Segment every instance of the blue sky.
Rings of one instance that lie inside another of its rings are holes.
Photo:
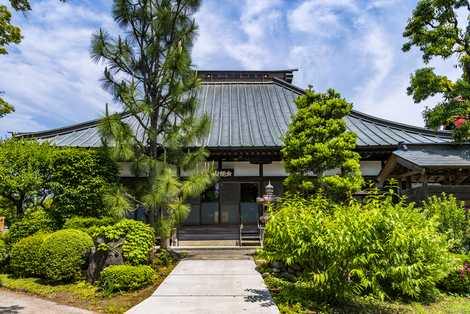
[[[425,105],[431,106],[438,100],[434,99],[422,104],[414,104],[406,92],[410,73],[422,65],[419,52],[404,53],[400,50],[404,40],[401,34],[416,2],[408,0],[202,0],[202,5],[196,16],[200,32],[193,49],[193,62],[200,69],[273,69],[296,68],[294,83],[302,88],[312,84],[319,91],[333,87],[354,104],[355,109],[373,115],[413,125],[423,125],[421,113]],[[0,57],[0,90],[5,92],[4,97],[16,107],[16,112],[0,120],[0,135],[10,131],[32,131],[58,127],[99,117],[104,111],[106,101],[111,103],[111,98],[101,87],[99,82],[104,66],[91,62],[88,52],[92,33],[101,27],[112,33],[119,32],[111,16],[111,1],[99,0],[71,0],[64,4],[55,0],[33,1],[33,12],[26,15],[15,14],[13,22],[22,27],[24,38],[20,45],[12,46],[8,55]],[[451,62],[436,61],[432,63],[440,73],[455,78],[458,73]],[[119,105],[114,103],[113,108],[118,111]]]

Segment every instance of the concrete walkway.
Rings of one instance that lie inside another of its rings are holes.
[[[181,314],[190,313],[207,314],[234,313],[279,313],[261,276],[255,269],[255,263],[251,258],[247,259],[227,260],[201,259],[190,258],[180,262],[154,293],[153,295],[127,312],[132,314],[163,313],[168,314],[175,313]]]
[[[60,304],[24,294],[10,291],[4,289],[0,289],[0,314],[35,314],[39,313],[56,314],[93,314],[93,312]]]

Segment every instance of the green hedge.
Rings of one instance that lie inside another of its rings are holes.
[[[10,260],[10,268],[13,274],[19,277],[34,277],[43,275],[44,271],[43,262],[49,260],[42,257],[41,248],[45,240],[50,235],[42,233],[36,233],[35,235],[29,236],[18,241],[12,246]]]
[[[144,265],[137,266],[125,265],[114,265],[106,268],[101,272],[99,286],[105,291],[109,293],[121,291],[137,290],[150,284],[154,281],[155,275],[154,270],[150,266]]]
[[[40,249],[40,253],[44,258],[47,265],[44,270],[44,274],[48,280],[58,282],[64,282],[78,280],[82,275],[83,269],[86,265],[88,255],[94,245],[91,237],[83,231],[71,229],[64,229],[53,233],[45,240]]]
[[[124,242],[122,246],[122,254],[125,262],[135,265],[146,264],[155,244],[155,238],[154,229],[149,225],[139,221],[124,219],[114,225],[101,227],[95,230],[92,235],[94,239],[100,238],[104,238],[107,240],[117,240],[124,239]]]
[[[10,243],[14,243],[25,237],[32,235],[37,232],[49,232],[54,230],[55,225],[53,219],[42,209],[32,209],[27,211],[22,219],[13,224],[10,228],[8,232],[8,236]]]

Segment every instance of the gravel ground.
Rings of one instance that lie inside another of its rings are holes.
[[[47,314],[93,314],[93,312],[60,304],[24,294],[10,291],[4,289],[0,289],[0,314],[38,314],[36,313]]]

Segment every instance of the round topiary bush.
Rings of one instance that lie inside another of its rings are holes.
[[[21,239],[12,246],[10,258],[10,268],[13,273],[14,274],[19,277],[30,277],[41,276],[43,273],[43,258],[41,254],[41,247],[43,243],[48,236],[48,234],[38,233],[37,234]]]
[[[136,290],[150,284],[154,281],[154,270],[150,266],[144,265],[137,266],[125,265],[112,265],[114,266],[109,266],[102,271],[100,275],[100,280],[99,284],[102,289],[108,293],[123,291]]]
[[[92,238],[86,233],[82,231],[73,229],[64,229],[53,233],[43,243],[40,250],[42,255],[47,260],[46,265],[44,268],[44,274],[47,279],[58,282],[64,282],[77,280],[81,277],[83,268],[86,266],[87,258],[89,253],[94,246]]]

